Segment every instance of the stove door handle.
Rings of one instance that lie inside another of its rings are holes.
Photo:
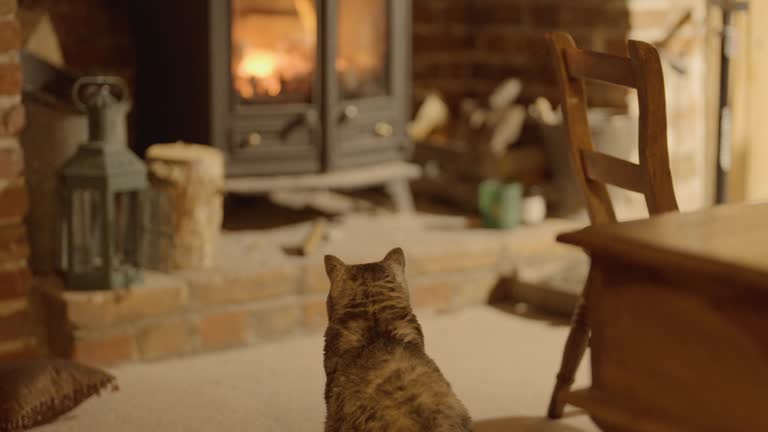
[[[319,123],[319,117],[317,111],[313,109],[309,109],[303,113],[296,116],[291,120],[280,130],[279,134],[282,140],[291,132],[298,127],[305,126],[311,130],[316,128]]]

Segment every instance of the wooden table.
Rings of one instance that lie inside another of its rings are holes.
[[[639,431],[768,431],[768,204],[717,207],[695,213],[662,215],[646,220],[590,227],[560,236],[558,240],[585,248],[592,258],[593,281],[586,295],[591,338],[592,387],[565,394],[566,402],[585,409],[604,430]]]

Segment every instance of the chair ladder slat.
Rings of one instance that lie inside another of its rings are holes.
[[[574,48],[567,48],[564,51],[568,72],[571,77],[579,79],[594,80],[606,82],[627,87],[636,88],[637,86],[634,77],[634,70],[630,59],[626,58]]]
[[[628,190],[644,194],[647,192],[647,180],[645,174],[640,165],[602,153],[582,149],[581,153],[586,176],[592,180],[613,185]]]

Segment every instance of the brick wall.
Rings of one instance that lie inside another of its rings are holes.
[[[530,102],[540,95],[559,105],[555,82],[545,39],[545,32],[559,30],[571,33],[580,47],[626,56],[626,39],[635,39],[653,43],[663,39],[686,10],[693,12],[695,24],[683,38],[692,42],[684,60],[687,70],[683,75],[665,65],[671,165],[679,202],[682,209],[694,209],[706,204],[706,99],[706,44],[701,30],[705,25],[705,2],[695,0],[413,0],[413,86],[414,104],[418,104],[429,91],[440,91],[454,110],[463,97],[484,97],[506,78],[520,78],[525,83],[521,102]],[[625,107],[626,90],[615,86],[587,83],[590,106]]]
[[[414,0],[413,48],[414,52],[414,98],[419,101],[430,90],[439,90],[453,105],[463,96],[485,96],[503,80],[512,77],[521,78],[525,84],[522,100],[530,101],[541,95],[556,100],[556,88],[544,36],[546,31],[561,30],[571,33],[579,45],[587,48],[617,53],[625,53],[625,42],[630,26],[629,12],[626,0],[588,0],[577,2],[570,0]],[[592,99],[594,105],[623,106],[625,93],[620,89],[604,87]]]
[[[515,77],[524,80],[523,101],[530,101],[541,95],[553,100],[557,99],[556,86],[544,36],[546,32],[555,30],[566,31],[572,34],[580,47],[626,56],[626,39],[632,37],[652,42],[661,39],[684,8],[692,6],[690,1],[639,0],[414,0],[413,51],[414,98],[418,101],[429,91],[438,90],[455,106],[460,98],[466,96],[485,96],[505,78]],[[593,83],[589,93],[591,105],[624,107],[625,92],[617,88]]]
[[[15,16],[17,0],[0,0],[0,362],[33,355],[37,346],[31,312],[29,297],[31,277],[27,262],[29,251],[24,220],[28,207],[27,191],[25,185],[23,156],[18,136],[25,123],[24,109],[21,103],[22,76],[18,54],[21,41],[20,29]]]

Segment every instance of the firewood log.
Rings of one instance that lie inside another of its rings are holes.
[[[213,266],[215,249],[220,233],[223,214],[224,159],[221,151],[212,147],[178,142],[170,144],[155,144],[148,149],[146,155],[151,185],[149,225],[146,232],[147,257],[145,265],[149,268],[164,271],[202,269]]]
[[[439,94],[433,93],[426,97],[419,109],[414,119],[408,126],[408,133],[411,139],[416,142],[423,142],[429,135],[433,131],[447,124],[450,118],[450,112],[448,107]]]
[[[508,107],[514,103],[520,95],[523,87],[522,82],[518,79],[510,78],[499,85],[491,94],[488,99],[488,102],[491,109],[497,111]]]
[[[525,107],[521,105],[517,105],[506,109],[502,112],[490,138],[489,147],[492,153],[497,156],[503,155],[506,151],[508,147],[517,142],[521,135],[527,115],[527,111]]]
[[[546,98],[540,97],[529,107],[529,112],[533,118],[545,125],[553,126],[559,124],[560,120],[557,112],[553,108],[549,101]]]

